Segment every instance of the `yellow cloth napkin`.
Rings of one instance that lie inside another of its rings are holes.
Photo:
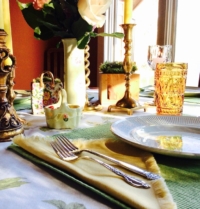
[[[54,151],[49,143],[50,139],[35,136],[33,137],[25,137],[22,135],[18,135],[13,138],[13,142],[22,148],[40,158],[50,163],[67,171],[83,180],[89,184],[109,194],[131,206],[136,208],[147,209],[172,209],[176,208],[176,204],[173,201],[173,199],[163,179],[155,180],[153,181],[144,179],[143,177],[118,167],[126,173],[146,181],[151,185],[150,189],[137,188],[130,185],[125,182],[122,177],[118,176],[97,163],[87,159],[81,159],[81,155],[90,155],[89,153],[83,152],[78,159],[68,162],[61,160]],[[85,140],[83,139],[73,140],[73,143],[80,148],[85,148],[94,150],[115,158],[140,167],[155,173],[159,174],[159,169],[153,156],[148,152],[138,149],[119,140],[107,139]],[[97,158],[96,156],[92,155],[93,157]]]

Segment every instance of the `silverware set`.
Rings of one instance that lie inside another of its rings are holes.
[[[161,178],[159,175],[150,172],[142,169],[133,165],[117,160],[116,159],[94,151],[86,149],[82,149],[82,150],[78,149],[67,137],[63,136],[58,136],[54,141],[50,142],[51,145],[54,150],[61,159],[67,161],[71,161],[77,159],[78,157],[77,155],[81,153],[82,152],[87,152],[107,160],[112,162],[119,166],[120,166],[126,169],[144,177],[151,180],[155,180]],[[131,185],[136,187],[149,188],[150,188],[150,185],[144,181],[143,181],[132,176],[128,175],[116,168],[96,158],[95,158],[88,156],[81,156],[82,159],[88,159],[96,162],[108,169],[114,173],[124,178],[125,181]]]

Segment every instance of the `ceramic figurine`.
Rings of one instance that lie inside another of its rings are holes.
[[[79,124],[81,119],[82,113],[82,108],[79,106],[75,104],[68,104],[67,101],[67,94],[65,90],[63,89],[62,88],[59,94],[60,98],[58,102],[55,104],[47,106],[44,108],[47,125],[49,128],[60,129],[72,129],[78,127]]]

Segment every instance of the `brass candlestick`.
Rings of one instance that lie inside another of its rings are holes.
[[[8,100],[6,95],[8,90],[8,88],[7,84],[8,84],[10,88],[12,86],[13,70],[15,66],[15,59],[13,55],[11,55],[9,50],[6,46],[5,44],[5,40],[7,35],[5,31],[1,29],[0,30],[0,142],[4,141],[8,141],[11,139],[10,138],[23,132],[23,127],[18,117],[14,108],[11,103],[13,102],[12,98],[9,98],[10,102]],[[11,65],[6,64],[4,60],[9,59],[11,60]],[[10,80],[8,83],[8,76]]]
[[[116,105],[110,105],[108,108],[108,112],[111,112],[111,109],[118,109],[123,111],[127,111],[129,115],[133,113],[133,111],[137,110],[138,109],[144,108],[144,111],[146,111],[146,108],[142,106],[138,103],[132,98],[131,99],[130,86],[130,79],[132,68],[132,57],[131,59],[132,52],[131,54],[132,48],[132,31],[135,24],[123,24],[121,25],[124,31],[125,55],[123,63],[123,67],[125,72],[125,85],[126,89],[125,92],[124,97],[117,102]]]

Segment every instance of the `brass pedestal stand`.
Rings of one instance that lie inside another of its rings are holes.
[[[108,108],[108,112],[111,112],[112,109],[122,110],[123,111],[127,111],[130,116],[135,110],[142,109],[143,107],[144,111],[146,111],[146,107],[142,106],[138,103],[132,98],[131,99],[130,88],[130,79],[132,67],[132,60],[131,56],[132,44],[132,30],[135,25],[136,24],[123,24],[121,25],[124,31],[125,55],[123,63],[123,67],[125,71],[126,75],[125,76],[125,84],[126,88],[125,92],[124,97],[117,102],[116,105],[110,105]]]
[[[5,40],[7,35],[5,31],[0,29],[0,142],[7,141],[11,140],[10,139],[10,138],[23,132],[23,127],[19,119],[16,114],[16,112],[14,108],[10,102],[9,104],[9,102],[6,95],[8,90],[8,86],[10,87],[12,86],[11,81],[12,83],[13,76],[11,75],[13,70],[14,70],[15,64],[15,60],[14,56],[11,55],[8,48],[7,48],[5,44]],[[11,65],[4,64],[6,59],[10,59],[12,63]],[[12,98],[8,98],[12,103]],[[8,81],[8,76],[10,80]]]

